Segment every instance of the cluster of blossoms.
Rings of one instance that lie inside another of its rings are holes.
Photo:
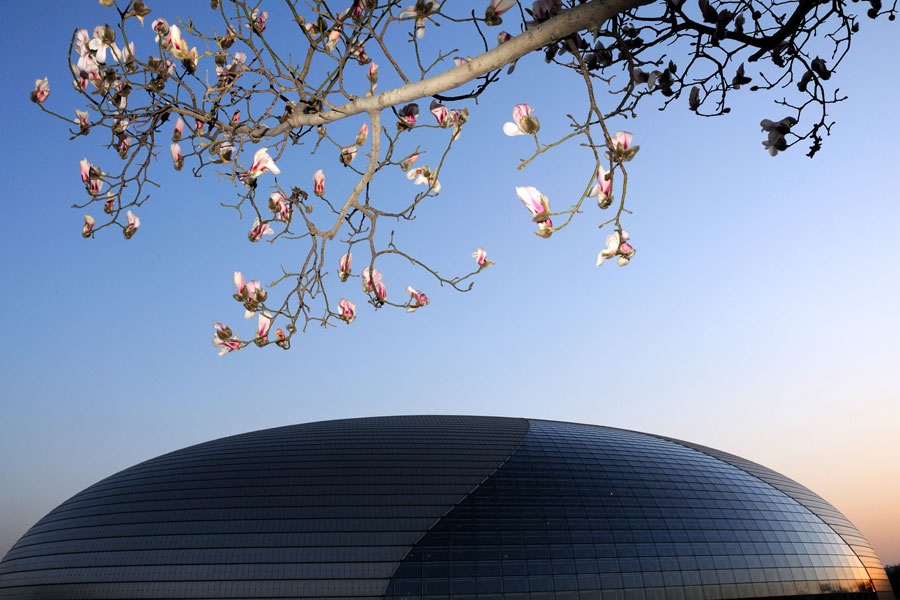
[[[102,171],[85,158],[80,161],[81,179],[87,192],[92,196],[96,196],[100,194],[104,184]]]
[[[130,88],[125,81],[116,81],[113,73],[102,73],[101,69],[106,65],[108,51],[111,51],[112,57],[127,69],[132,70],[135,54],[135,47],[133,41],[119,50],[115,43],[116,35],[114,30],[106,25],[99,25],[93,29],[92,35],[85,29],[76,30],[74,48],[79,57],[78,62],[70,67],[75,78],[73,84],[77,91],[85,91],[89,83],[98,91],[105,92],[111,89],[115,92],[111,97],[113,104],[123,110],[127,104],[127,98]]]
[[[245,307],[245,319],[251,319],[259,309],[259,305],[267,299],[267,293],[261,284],[259,280],[245,281],[241,272],[234,272],[233,277],[233,282],[237,290],[233,297]]]
[[[275,191],[269,196],[268,206],[269,210],[273,213],[276,220],[285,222],[289,222],[292,216],[294,210],[292,204],[289,199],[284,196],[281,192]]]

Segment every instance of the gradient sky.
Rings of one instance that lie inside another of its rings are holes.
[[[50,76],[49,107],[74,117],[76,96],[70,87],[65,54],[72,28],[95,26],[107,16],[96,3],[18,2],[7,7],[9,59],[3,61],[4,163],[8,165],[1,272],[7,288],[0,388],[0,556],[40,517],[77,492],[107,475],[159,454],[218,437],[285,424],[356,416],[429,413],[523,416],[609,425],[686,439],[752,459],[799,481],[837,506],[868,536],[885,563],[900,563],[900,368],[900,263],[897,100],[900,87],[890,59],[900,56],[897,25],[866,20],[849,57],[833,80],[851,99],[832,110],[837,124],[819,156],[810,161],[799,148],[772,159],[762,148],[759,120],[785,116],[765,97],[747,93],[734,98],[732,115],[714,120],[696,118],[681,106],[660,114],[648,103],[637,120],[611,123],[634,132],[642,150],[631,166],[629,229],[638,254],[628,268],[593,265],[607,232],[595,229],[606,215],[590,205],[573,226],[547,240],[538,239],[513,186],[536,185],[560,208],[576,198],[591,170],[588,154],[574,145],[549,154],[523,173],[514,170],[530,141],[501,134],[514,102],[531,102],[546,134],[565,133],[565,113],[584,110],[579,81],[530,55],[476,107],[444,171],[440,198],[425,203],[413,227],[397,227],[400,241],[445,272],[468,272],[473,248],[484,246],[495,263],[466,295],[443,290],[420,274],[399,277],[388,263],[383,268],[390,296],[397,300],[408,283],[429,293],[433,304],[414,314],[375,310],[362,302],[357,279],[347,284],[347,295],[361,302],[356,323],[295,338],[293,351],[251,349],[219,359],[210,343],[213,319],[228,322],[246,337],[252,327],[232,298],[232,270],[268,282],[299,252],[288,244],[248,244],[249,223],[218,204],[231,198],[229,185],[173,172],[165,151],[156,171],[162,187],[139,213],[144,224],[130,243],[115,235],[81,239],[82,212],[68,207],[84,197],[77,164],[84,155],[98,163],[119,160],[100,148],[99,136],[71,141],[62,124],[42,115],[27,99],[36,77]],[[306,155],[280,163],[282,184],[310,187],[312,172],[323,166],[334,189],[350,185],[336,162]],[[399,172],[375,193],[411,195],[411,185]],[[154,16],[187,16],[170,2],[155,1]],[[148,26],[136,40],[140,56],[153,44]],[[189,5],[199,14],[209,10],[206,0]]]

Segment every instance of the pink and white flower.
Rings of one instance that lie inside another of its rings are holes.
[[[251,18],[253,25],[253,29],[258,33],[263,33],[266,28],[269,16],[268,11],[259,12],[258,9],[254,9],[251,13]]]
[[[492,26],[498,25],[502,23],[501,15],[517,4],[517,0],[491,0],[491,1],[485,12],[485,20],[487,25]]]
[[[362,276],[362,288],[364,292],[369,293],[373,292],[378,300],[383,301],[386,299],[386,288],[382,280],[382,275],[380,271],[376,269],[372,269],[370,274],[369,266],[363,269]]]
[[[365,122],[361,126],[358,134],[355,141],[357,146],[362,146],[366,144],[369,131],[369,127]]]
[[[214,346],[220,350],[217,356],[222,356],[232,351],[239,350],[241,346],[241,342],[239,336],[232,336],[232,332],[229,327],[221,323],[214,321],[215,334],[212,342]]]
[[[433,114],[437,121],[438,125],[445,126],[446,120],[447,122],[449,112],[446,106],[439,103],[435,100],[433,100],[430,106],[430,110],[432,114]]]
[[[314,177],[314,194],[320,197],[324,195],[325,181],[324,170],[320,169],[315,172]]]
[[[85,239],[92,235],[93,228],[95,224],[95,219],[90,215],[85,214],[84,217],[84,223],[82,231],[82,235]]]
[[[85,133],[89,130],[90,126],[89,120],[90,116],[88,111],[84,111],[76,109],[76,118],[74,122],[80,126],[82,132]]]
[[[351,273],[352,259],[352,253],[347,252],[340,257],[338,275],[340,280],[343,282],[347,281]]]
[[[43,79],[35,79],[34,91],[32,91],[30,97],[33,102],[38,103],[43,103],[49,95],[49,85],[48,78],[44,77]]]
[[[252,242],[257,242],[262,239],[263,236],[272,234],[275,232],[267,222],[261,222],[258,216],[256,217],[252,228],[248,234],[248,239]]]
[[[598,165],[597,182],[591,189],[588,195],[590,197],[596,197],[600,208],[608,208],[612,200],[610,196],[612,185],[611,175],[602,165]]]
[[[407,170],[411,168],[413,164],[418,160],[419,154],[415,153],[402,160],[399,167],[403,170]]]
[[[88,47],[98,64],[105,64],[107,49],[112,48],[114,57],[119,57],[119,50],[112,41],[115,35],[114,31],[106,25],[99,25],[93,29],[93,37],[88,43]]]
[[[378,80],[378,65],[374,62],[370,64],[368,70],[367,77],[369,81],[372,85],[372,89],[375,90],[375,85]]]
[[[169,32],[169,26],[166,20],[162,18],[157,18],[151,23],[151,28],[156,34],[154,41],[159,43],[161,39],[165,41],[166,37]],[[179,36],[180,38],[180,31]]]
[[[348,146],[341,149],[340,161],[344,166],[348,166],[355,159],[357,152],[357,146]]]
[[[614,160],[622,162],[630,161],[641,147],[632,145],[633,133],[624,131],[617,131],[615,137],[611,139],[608,145],[610,152],[605,153],[606,158],[610,160]]]
[[[80,29],[76,31],[75,36],[74,49],[80,57],[89,53],[90,51],[89,45],[90,41],[90,35],[87,29]]]
[[[120,158],[124,159],[127,158],[129,150],[134,139],[129,136],[121,138],[117,146],[117,148]]]
[[[534,218],[535,222],[541,222],[547,220],[550,207],[547,197],[533,186],[517,186],[515,189],[519,198],[529,211]]]
[[[408,285],[406,291],[410,296],[410,304],[407,308],[407,312],[414,312],[420,307],[428,305],[430,302],[426,294],[415,289]]]
[[[476,263],[478,264],[480,268],[485,268],[494,264],[493,261],[488,260],[485,250],[482,248],[477,248],[475,252],[472,253],[472,257],[476,259]]]
[[[104,184],[102,177],[103,173],[99,169],[85,158],[80,161],[81,178],[89,194],[93,196],[99,195]]]
[[[268,206],[269,210],[274,213],[276,219],[286,222],[290,221],[293,211],[292,205],[284,195],[280,191],[275,191],[269,196]]]
[[[410,104],[406,105],[398,111],[401,120],[398,123],[398,128],[409,129],[413,127],[416,123],[419,112],[419,106],[415,102]]]
[[[631,244],[627,242],[629,235],[627,231],[621,229],[621,235],[619,231],[615,231],[608,236],[606,240],[606,248],[598,254],[596,265],[601,266],[606,259],[618,256],[617,264],[620,266],[626,266],[635,253],[635,250]]]
[[[339,314],[339,318],[343,320],[347,323],[352,323],[356,316],[356,304],[348,299],[342,298],[339,302],[338,306]]]
[[[172,142],[178,142],[182,137],[185,125],[183,120],[180,116],[176,122],[173,129]]]
[[[267,148],[260,148],[254,155],[253,162],[249,174],[250,178],[255,179],[267,171],[277,175],[282,173],[268,153]]]
[[[415,18],[415,34],[417,39],[423,39],[425,32],[425,25],[426,21],[431,15],[439,10],[440,6],[439,2],[427,0],[418,0],[415,6],[408,7],[399,13],[398,16],[401,19],[410,19]]]
[[[141,222],[139,217],[135,215],[130,210],[126,212],[127,224],[123,230],[123,234],[126,239],[133,237],[137,230],[140,226]]]
[[[339,27],[333,27],[328,33],[326,38],[325,47],[328,52],[330,52],[335,49],[337,45],[341,38],[342,33],[342,29]]]
[[[407,179],[414,180],[415,185],[425,184],[429,186],[434,194],[439,194],[441,190],[441,185],[436,177],[436,173],[432,172],[426,164],[421,167],[410,169],[407,173]]]
[[[180,145],[177,142],[170,145],[170,150],[174,165],[175,170],[179,171],[183,168],[184,164],[184,159]]]
[[[518,104],[513,107],[512,115],[515,122],[506,122],[503,126],[504,133],[509,136],[532,134],[536,133],[539,129],[539,122],[533,115],[533,108],[527,104]]]
[[[173,25],[169,28],[167,41],[168,40],[171,52],[173,57],[180,60],[186,59],[189,55],[189,51],[187,43],[183,38],[180,29],[177,25]]]
[[[263,340],[267,341],[269,331],[273,321],[273,316],[265,312],[260,312],[258,319],[258,323],[257,327],[256,336],[257,340]]]

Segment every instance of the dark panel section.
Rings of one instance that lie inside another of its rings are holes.
[[[828,524],[798,501],[745,470],[682,444],[635,432],[575,424],[534,421],[520,447],[498,471],[439,522],[416,545],[394,575],[387,594],[389,598],[461,598],[521,599],[706,600],[786,597],[875,598],[873,583],[860,557]]]
[[[522,419],[421,416],[343,420],[284,427],[225,438],[177,451],[137,465],[91,486],[48,514],[19,540],[0,564],[0,598],[33,599],[168,598],[381,598],[392,572],[424,532],[506,460],[525,435],[529,423]]]

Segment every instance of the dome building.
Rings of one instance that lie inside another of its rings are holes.
[[[282,427],[219,439],[160,456],[106,478],[69,499],[31,527],[0,562],[0,599],[83,600],[116,599],[277,599],[320,598],[456,600],[725,600],[743,598],[891,599],[893,595],[882,564],[867,541],[843,515],[816,494],[782,475],[733,455],[666,437],[598,426],[513,418],[446,416],[411,416],[339,420]]]

